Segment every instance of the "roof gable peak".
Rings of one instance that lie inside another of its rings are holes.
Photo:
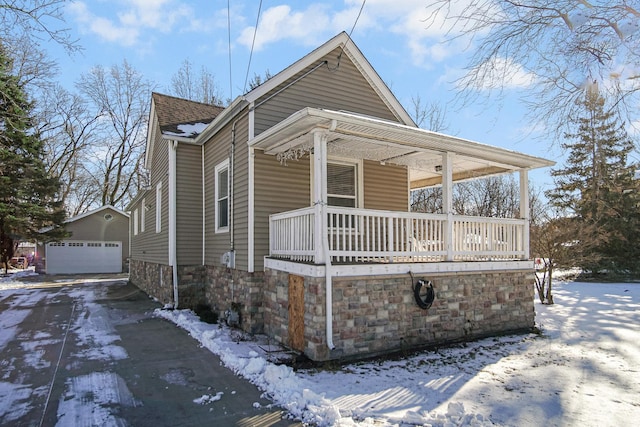
[[[337,67],[345,54],[354,64],[373,89],[401,123],[416,127],[415,123],[407,112],[347,33],[343,31],[269,79],[259,86],[248,92],[244,97],[248,103],[253,103],[267,95],[302,71],[311,67],[312,71],[323,65],[330,67]],[[328,64],[324,57],[339,48],[340,52],[335,64]]]

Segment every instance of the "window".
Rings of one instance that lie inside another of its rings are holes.
[[[146,201],[143,197],[142,202],[142,207],[140,213],[140,231],[141,233],[145,232],[146,212],[147,208],[146,203]]]
[[[215,167],[215,214],[216,232],[223,232],[228,231],[229,223],[229,162],[226,160]]]
[[[344,163],[327,162],[327,201],[328,205],[342,207],[350,207],[354,208],[358,206],[357,199],[357,165]]]
[[[138,220],[138,209],[136,208],[133,212],[133,234],[136,235],[138,234],[138,229],[139,225]]]
[[[161,226],[162,216],[162,182],[159,182],[156,187],[156,211],[155,215],[156,227],[156,233],[160,233],[162,228]]]

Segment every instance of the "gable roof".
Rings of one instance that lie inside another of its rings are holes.
[[[346,32],[342,32],[328,41],[244,95],[238,97],[220,114],[195,138],[195,142],[203,143],[223,126],[235,117],[247,105],[253,103],[273,91],[302,71],[323,65],[323,60],[328,54],[337,49],[341,49],[341,54],[347,56],[357,68],[400,123],[413,127],[417,127],[414,121],[368,61]]]
[[[129,218],[129,214],[111,205],[105,205],[101,207],[78,215],[68,219],[63,222],[68,223],[74,222],[81,219],[98,213],[104,210],[110,209],[128,218]]]
[[[340,55],[345,55],[349,58],[372,88],[393,114],[402,124],[417,127],[413,120],[379,75],[346,32],[342,32],[337,35],[260,85],[247,93],[244,97],[248,103],[256,101],[278,87],[292,77],[306,69],[315,65],[321,65],[324,58],[333,51],[340,48]],[[337,57],[336,64],[327,64],[333,67],[339,66]]]
[[[145,165],[148,169],[152,157],[157,124],[162,136],[185,141],[193,140],[225,109],[224,107],[198,102],[158,93],[152,92],[150,115],[145,154]]]
[[[161,132],[164,134],[174,134],[188,138],[195,138],[196,134],[187,132],[181,125],[191,125],[201,123],[208,125],[225,107],[202,103],[153,92],[152,98]]]

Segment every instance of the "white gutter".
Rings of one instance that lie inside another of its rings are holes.
[[[178,141],[169,141],[168,147],[169,177],[168,199],[169,207],[169,219],[168,241],[169,251],[168,255],[169,259],[169,265],[172,269],[174,310],[178,308],[178,285],[177,262],[177,247],[176,237],[177,237],[176,222],[176,153]]]

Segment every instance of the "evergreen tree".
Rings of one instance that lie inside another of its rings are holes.
[[[563,243],[570,246],[579,266],[594,273],[605,270],[609,271],[638,273],[638,254],[639,216],[637,183],[635,179],[636,165],[629,163],[628,156],[634,147],[623,126],[610,111],[605,110],[605,100],[595,88],[591,88],[580,103],[583,116],[571,119],[577,132],[565,134],[566,142],[561,145],[569,152],[566,166],[552,171],[556,187],[547,193],[551,203],[565,212],[572,220],[574,241]]]
[[[3,47],[0,43],[0,263],[6,268],[20,240],[34,240],[47,241],[62,238],[66,233],[61,225],[66,217],[61,202],[55,200],[60,182],[48,175],[44,162],[43,143],[35,131],[31,117],[32,107],[23,88],[19,85],[18,77],[11,74],[11,62]],[[45,227],[47,232],[41,232]]]

